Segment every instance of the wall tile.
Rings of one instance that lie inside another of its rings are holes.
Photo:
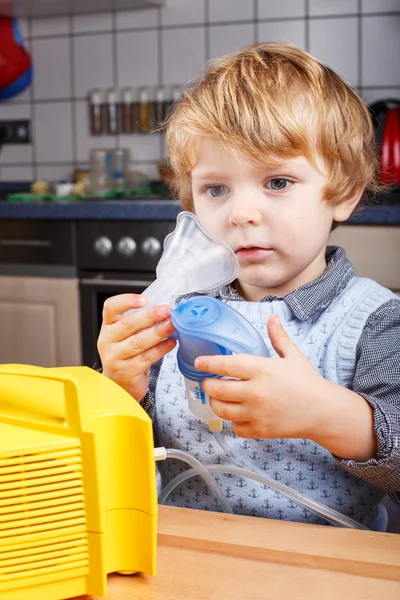
[[[104,31],[111,31],[113,26],[112,13],[110,12],[105,12],[92,15],[94,14],[74,15],[72,18],[72,31],[75,33],[89,32]]]
[[[205,34],[204,27],[196,28],[185,28],[174,30],[166,30],[162,32],[163,77],[163,84],[185,84],[193,78],[198,76],[204,67],[206,58],[205,51]]]
[[[363,70],[362,75],[362,85],[366,86],[379,85],[383,86],[392,85],[400,85],[400,14],[397,16],[384,16],[362,17],[362,50],[363,54],[362,61]]]
[[[210,22],[239,21],[254,19],[254,4],[251,0],[243,2],[243,0],[212,0],[209,4],[209,18]]]
[[[117,78],[119,86],[133,86],[135,87],[148,85],[153,86],[157,84],[158,80],[158,36],[156,31],[145,31],[143,32],[119,33],[117,40],[117,49],[118,63]]]
[[[120,142],[119,146],[122,148],[129,148],[131,152],[131,158],[132,162],[139,161],[155,162],[160,160],[160,134],[154,133],[141,135],[143,134],[120,135]]]
[[[75,93],[75,97],[86,97],[88,90],[98,87],[104,88],[113,86],[113,65],[112,42],[112,34],[91,35],[86,37],[79,36],[74,38],[74,71]]]
[[[5,181],[32,181],[34,178],[34,174],[32,166],[0,166],[0,180],[4,182]]]
[[[239,24],[235,25],[223,25],[211,26],[209,31],[210,41],[210,58],[218,57],[233,52],[239,48],[254,43],[255,39],[254,32],[254,28],[253,24]]]
[[[57,103],[44,103],[35,105],[35,128],[34,132],[36,147],[36,158],[37,162],[51,163],[56,162],[72,162],[72,128],[71,105],[69,102],[61,102]]]
[[[47,39],[33,40],[32,45],[33,62],[35,70],[34,83],[33,81],[34,98],[43,100],[69,97],[71,93],[70,80],[70,40],[67,38],[53,38]]]
[[[46,180],[52,183],[60,182],[64,180],[69,181],[73,181],[73,170],[72,165],[47,165],[39,164],[37,167],[37,178]]]
[[[156,27],[158,22],[158,11],[153,9],[147,10],[128,10],[118,11],[116,14],[116,24],[117,30],[124,29],[136,29],[151,27]]]
[[[204,0],[168,0],[165,5],[161,10],[161,19],[162,25],[180,25],[187,24],[204,23],[205,17],[205,13]]]
[[[359,85],[358,78],[358,24],[356,16],[338,19],[320,19],[310,21],[310,51],[318,58],[337,72],[344,78],[346,82],[353,86]]]
[[[362,0],[361,5],[362,3],[362,13],[380,13],[385,12],[400,11],[399,0]]]
[[[265,0],[258,0],[258,19],[279,18],[283,17],[285,18],[305,16],[305,0],[281,0],[277,1]]]
[[[358,0],[309,0],[309,12],[310,16],[331,15],[335,15],[339,14],[343,15],[352,13],[357,14],[358,10]]]
[[[53,36],[65,34],[68,34],[70,25],[68,16],[59,16],[61,17],[56,17],[36,18],[32,19],[32,24],[31,33],[32,37],[43,36]]]
[[[383,88],[377,89],[369,89],[371,90],[366,89],[362,90],[362,94],[361,95],[363,99],[367,104],[371,104],[379,100],[388,99],[395,99],[400,101],[400,87],[393,89],[394,88],[388,89]]]
[[[289,21],[263,22],[258,24],[258,41],[261,42],[272,41],[288,43],[304,49],[306,44],[305,37],[305,23],[302,19],[298,21]]]
[[[116,136],[91,136],[89,129],[89,121],[88,106],[86,101],[77,101],[75,104],[75,127],[76,125],[75,135],[77,147],[77,159],[80,164],[89,162],[89,153],[92,148],[108,148],[112,149],[116,147]]]

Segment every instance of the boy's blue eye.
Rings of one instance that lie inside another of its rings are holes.
[[[273,178],[275,179],[271,179],[268,183],[270,187],[273,191],[280,191],[286,189],[291,182],[289,180],[282,178]]]
[[[211,197],[213,198],[217,198],[222,197],[226,192],[227,194],[227,188],[224,186],[212,186],[206,189],[206,194]]]

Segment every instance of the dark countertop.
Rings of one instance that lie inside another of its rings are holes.
[[[108,200],[106,201],[74,202],[70,203],[14,203],[0,202],[0,219],[34,219],[79,220],[174,220],[182,209],[177,201],[169,200]]]
[[[64,203],[37,203],[33,204],[0,202],[0,219],[12,219],[99,220],[173,220],[182,209],[177,201],[169,200],[109,200],[107,201],[99,201]],[[368,206],[359,213],[353,216],[348,222],[352,224],[375,225],[400,225],[400,204]]]

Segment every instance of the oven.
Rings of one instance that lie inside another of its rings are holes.
[[[156,267],[161,256],[165,237],[175,229],[175,221],[79,221],[77,225],[77,256],[80,298],[82,348],[83,364],[92,367],[98,362],[97,341],[102,321],[102,311],[105,300],[112,296],[124,293],[132,293],[141,294],[155,278]]]

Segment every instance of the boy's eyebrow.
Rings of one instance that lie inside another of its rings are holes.
[[[213,171],[207,172],[201,172],[201,171],[197,174],[195,169],[193,172],[192,170],[192,177],[194,176],[199,179],[201,180],[212,179],[216,179],[226,177],[228,177],[222,173],[214,172]]]
[[[289,162],[283,162],[279,164],[260,166],[260,171],[274,171],[284,169],[299,169],[303,170],[309,168],[305,164]],[[200,168],[197,173],[195,168],[192,172],[192,176],[199,180],[207,180],[212,179],[216,180],[225,178],[229,177],[227,175],[221,172],[211,171],[205,171],[203,172]]]

